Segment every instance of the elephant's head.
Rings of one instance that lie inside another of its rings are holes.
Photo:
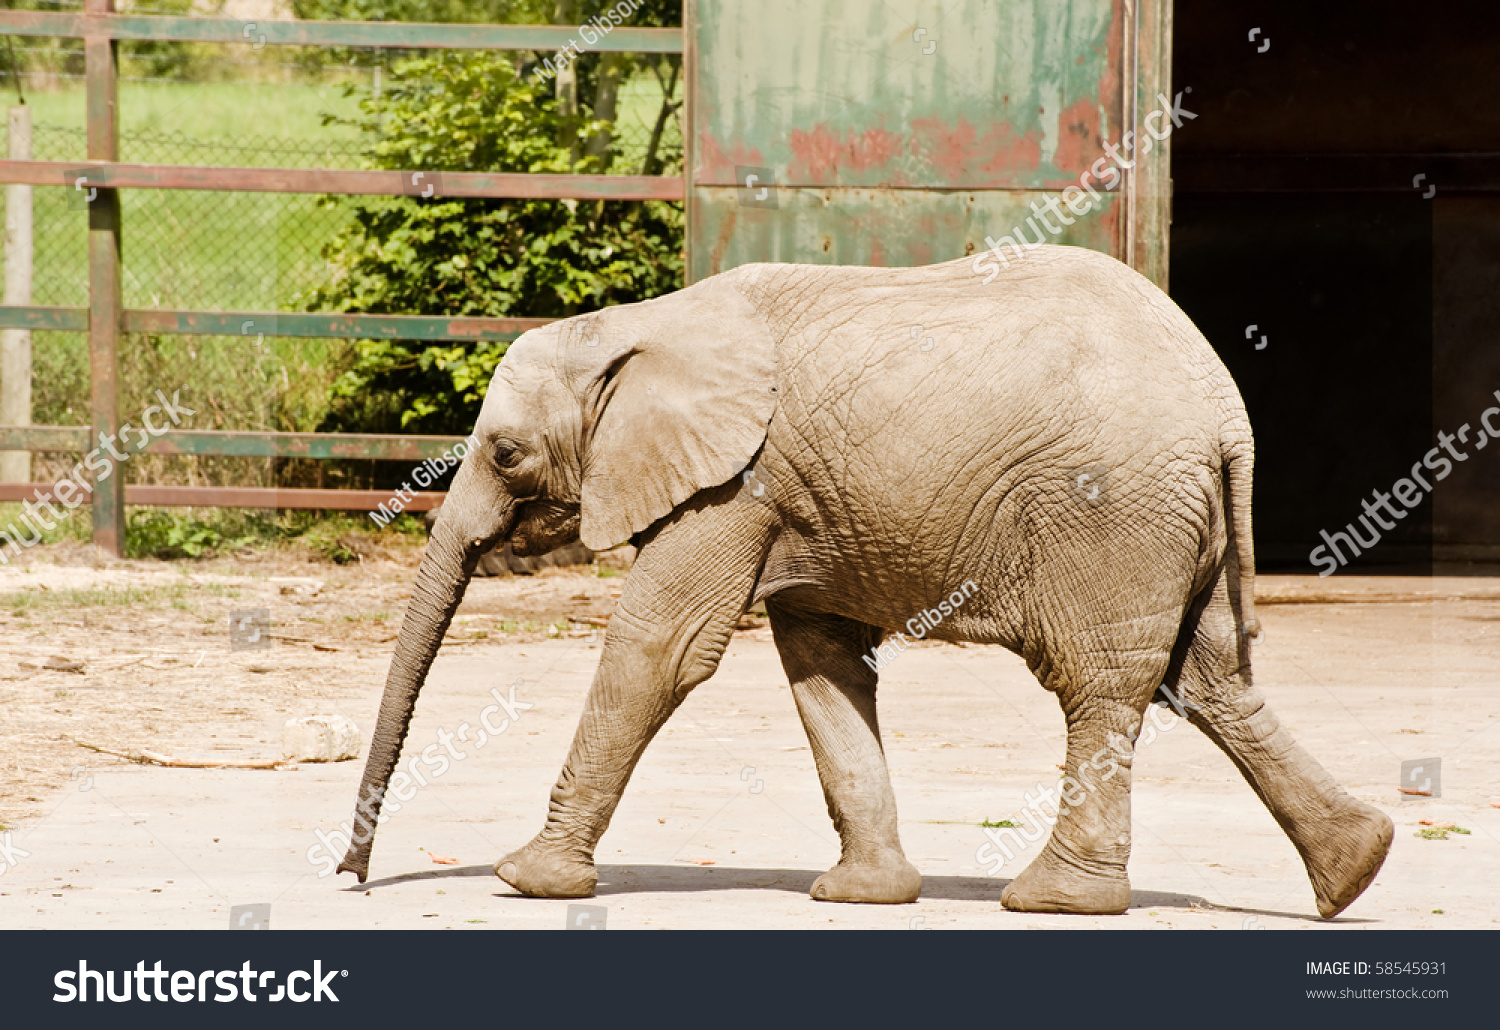
[[[510,347],[491,382],[474,433],[479,443],[463,460],[432,533],[400,632],[362,780],[351,845],[338,871],[353,871],[364,883],[382,797],[399,756],[418,693],[480,556],[508,539],[517,555],[541,553],[579,538],[591,549],[605,550],[644,530],[700,490],[722,485],[744,468],[763,444],[776,399],[774,347],[765,323],[728,277],[717,277],[667,297],[569,319],[525,334]]]

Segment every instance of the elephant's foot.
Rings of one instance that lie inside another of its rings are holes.
[[[1131,901],[1131,887],[1123,867],[1095,865],[1085,868],[1062,858],[1049,846],[1004,889],[1000,898],[1004,908],[1015,911],[1104,915],[1123,914]]]
[[[818,878],[810,890],[810,897],[820,901],[878,904],[897,904],[914,902],[920,896],[921,876],[917,869],[899,852],[886,852],[876,859],[855,862],[846,859]]]
[[[1371,883],[1383,864],[1393,839],[1394,829],[1391,819],[1384,813],[1367,804],[1350,799],[1350,804],[1343,812],[1318,828],[1318,836],[1303,855],[1315,893],[1320,917],[1327,919],[1336,916],[1351,904]]]
[[[582,898],[592,896],[598,879],[595,864],[574,854],[541,846],[533,842],[498,861],[493,869],[497,876],[524,894],[535,897],[552,898]]]

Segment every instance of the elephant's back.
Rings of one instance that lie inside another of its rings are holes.
[[[1071,446],[1090,435],[1119,452],[1184,443],[1193,437],[1217,446],[1227,417],[1243,409],[1232,381],[1212,348],[1177,306],[1149,281],[1113,258],[1081,248],[1045,246],[986,283],[967,259],[916,268],[889,269],[784,265],[749,266],[731,273],[765,316],[776,342],[783,403],[801,403],[807,413],[856,438],[877,438],[979,423],[982,435],[1024,447]]]

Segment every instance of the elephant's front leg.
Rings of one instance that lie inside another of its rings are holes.
[[[873,903],[905,903],[918,899],[921,875],[905,857],[898,838],[896,806],[878,730],[876,707],[876,673],[861,658],[881,642],[879,629],[837,616],[805,613],[778,604],[774,598],[766,602],[774,636],[813,753],[830,814],[842,841],[841,861],[814,883],[810,894],[816,900]]]
[[[551,795],[546,825],[528,845],[496,862],[495,873],[524,894],[543,897],[587,897],[598,882],[592,856],[636,764],[650,741],[692,688],[712,676],[754,587],[770,538],[771,510],[759,504],[727,502],[739,484],[734,482],[722,498],[716,490],[678,510],[641,549],[607,631],[601,659],[568,757]]]

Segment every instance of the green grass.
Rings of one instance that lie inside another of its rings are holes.
[[[90,508],[81,505],[65,519],[55,523],[55,529],[43,530],[40,543],[54,544],[69,540],[86,541],[91,537]],[[24,538],[29,538],[31,531],[18,520],[24,509],[19,502],[0,502],[0,532],[10,533],[12,529]],[[17,559],[8,543],[0,540],[0,555],[9,559],[10,564],[24,563],[24,558]],[[58,506],[60,510],[67,510]]]
[[[354,140],[357,135],[352,128],[321,125],[323,112],[352,116],[356,112],[357,97],[345,98],[338,83],[291,82],[149,83],[122,81],[118,87],[121,133],[128,134],[146,132],[175,132],[197,138],[219,137],[230,141],[269,136],[308,139]],[[81,130],[86,124],[83,84],[70,82],[65,88],[26,92],[34,122]],[[271,162],[261,161],[250,164],[268,166]]]
[[[1020,828],[1021,824],[1008,819],[1004,819],[997,821],[983,821],[978,825],[983,828]]]
[[[216,583],[179,583],[160,587],[129,587],[73,588],[23,591],[0,596],[0,610],[8,610],[12,616],[27,616],[35,613],[115,608],[192,610],[191,600],[204,597],[241,598],[240,589]]]
[[[76,588],[25,591],[0,596],[0,607],[8,608],[13,615],[22,615],[34,612],[78,609],[128,607],[135,608],[170,608],[187,609],[187,597],[196,592],[216,593],[208,588],[213,584],[175,584],[166,587]],[[239,597],[239,593],[220,587],[217,592],[221,596]]]
[[[622,84],[619,95],[616,123],[616,137],[634,145],[626,152],[625,165],[616,164],[611,170],[616,173],[636,173],[641,170],[636,165],[648,141],[661,104],[662,91],[654,76],[646,72]],[[670,117],[664,127],[659,153],[681,150],[680,120]],[[681,96],[683,86],[679,78],[677,96]]]
[[[350,564],[358,561],[359,557],[339,540],[353,534],[371,537],[377,540],[395,537],[424,537],[428,534],[420,515],[403,514],[381,529],[366,517],[352,517],[339,513],[293,512],[281,513],[276,522],[276,533],[280,540],[300,542],[326,559],[337,564]]]
[[[319,249],[342,222],[341,213],[314,196],[244,193],[132,190],[123,194],[126,305],[271,311],[326,276]],[[261,167],[356,167],[358,158],[347,150],[359,142],[356,130],[342,125],[322,126],[323,113],[354,114],[357,98],[342,96],[338,85],[310,83],[120,83],[121,160],[128,162]],[[68,207],[67,190],[61,185],[34,191],[37,248],[36,303],[82,304],[86,279],[85,209]],[[71,83],[68,88],[34,93],[28,98],[34,121],[34,156],[40,160],[83,161],[84,91]]]
[[[122,194],[124,298],[129,307],[265,311],[302,309],[309,292],[328,283],[331,272],[320,251],[349,217],[344,203],[315,196],[132,189]],[[338,83],[301,82],[119,83],[123,161],[248,166],[357,167],[358,131],[346,125],[322,125],[323,115],[355,116],[358,97],[345,97]],[[122,341],[119,409],[123,418],[146,407],[154,390],[190,384],[198,398],[211,402],[196,428],[312,432],[327,414],[329,391],[350,357],[348,341],[275,338],[256,343],[241,337],[131,337]],[[32,303],[82,307],[87,303],[87,211],[71,206],[62,184],[34,189],[36,261]],[[76,426],[88,421],[90,389],[87,337],[78,333],[36,333],[33,338],[34,422]],[[28,93],[34,121],[34,157],[83,162],[84,94],[80,83]],[[661,91],[649,74],[621,87],[619,133],[627,140],[644,141],[654,119]],[[148,477],[159,483],[190,465],[211,482],[270,485],[253,477],[266,463],[158,458]],[[289,143],[325,148],[321,154],[287,151]],[[679,140],[675,128],[669,128],[665,143]],[[171,139],[137,139],[142,132]]]
[[[348,217],[342,205],[315,196],[131,189],[122,195],[124,298],[127,306],[223,310],[294,310],[305,293],[326,282],[331,273],[320,251]],[[121,159],[128,162],[246,166],[357,167],[355,129],[321,125],[324,112],[352,115],[358,98],[345,98],[337,84],[297,83],[120,83]],[[311,431],[326,414],[328,393],[349,346],[345,341],[268,338],[262,342],[236,337],[133,337],[124,340],[121,350],[120,417],[144,407],[153,390],[190,384],[211,409],[198,428]],[[61,185],[34,189],[36,266],[32,303],[80,306],[87,304],[87,211],[70,205],[68,191]],[[88,421],[89,379],[86,337],[75,333],[39,333],[34,335],[34,422],[74,425]],[[84,95],[80,84],[29,93],[37,160],[83,161]],[[244,462],[228,467],[230,481],[243,482]]]
[[[377,541],[398,538],[425,537],[426,530],[419,516],[402,515],[381,530],[368,520],[343,514],[303,511],[272,513],[243,509],[166,509],[128,508],[125,557],[136,559],[208,558],[246,550],[262,550],[281,545],[298,544],[335,563],[346,564],[359,560],[339,539],[358,532]],[[54,544],[66,541],[88,543],[92,532],[89,508],[80,507],[51,531],[43,533],[41,543]],[[0,503],[0,531],[8,531],[13,525],[23,536],[30,534],[17,520],[23,509],[19,503]],[[18,558],[7,544],[1,552],[11,565],[25,565],[27,552],[24,548]]]
[[[497,627],[498,631],[505,634],[511,634],[521,632],[529,633],[540,632],[545,628],[543,624],[530,621],[502,620]]]

